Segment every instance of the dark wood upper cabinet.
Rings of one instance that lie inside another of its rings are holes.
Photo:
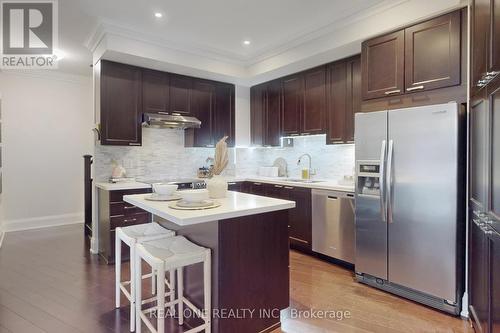
[[[133,66],[102,60],[100,64],[101,70],[99,79],[100,89],[100,110],[101,132],[101,145],[141,145],[142,141],[142,98],[141,69]]]
[[[490,22],[491,26],[490,48],[488,66],[488,72],[500,72],[500,0],[491,0],[491,18]]]
[[[470,194],[470,198],[481,211],[486,211],[488,204],[487,200],[488,186],[487,180],[488,164],[488,118],[488,101],[485,92],[471,100],[470,107]]]
[[[275,80],[270,82],[267,86],[267,90],[266,95],[265,121],[264,146],[280,146],[281,130],[281,80]]]
[[[302,126],[301,133],[305,135],[310,134],[320,134],[325,132],[326,99],[326,66],[321,66],[304,73],[304,100],[302,114]]]
[[[363,99],[369,99],[388,96],[398,95],[404,92],[404,30],[402,30],[379,37],[371,39],[362,43],[362,93]]]
[[[351,58],[338,61],[330,65],[328,69],[328,83],[327,130],[327,144],[351,142],[354,140],[354,114],[361,111],[361,63],[359,55]]]
[[[472,55],[471,82],[472,89],[478,88],[478,83],[483,77],[487,70],[487,59],[490,23],[490,0],[474,0],[472,15],[472,46],[471,51]]]
[[[171,113],[186,114],[191,113],[190,106],[190,93],[193,79],[190,77],[179,75],[172,74],[170,77],[170,107],[169,109]]]
[[[303,107],[304,88],[303,83],[303,77],[299,74],[283,79],[282,86],[283,84],[283,133],[286,135],[299,135],[301,130],[301,119]]]
[[[214,124],[213,120],[215,104],[215,94],[216,88],[214,83],[209,81],[193,79],[190,100],[190,105],[191,115],[197,118],[201,121],[201,128],[197,129],[189,129],[185,131],[186,139],[186,146],[203,147],[212,147],[215,145],[214,138]]]
[[[234,147],[235,143],[235,88],[233,84],[216,83],[215,92],[215,106],[213,120],[213,134],[215,143],[225,136],[228,136],[227,143],[229,147]]]
[[[461,14],[459,10],[421,23],[405,29],[405,86],[406,92],[417,91],[422,91],[446,87],[460,84],[461,36]]]
[[[489,150],[491,154],[490,169],[490,183],[489,185],[491,189],[490,193],[491,197],[491,213],[499,219],[500,219],[500,86],[495,87],[497,88],[492,89],[489,95],[489,101],[491,120],[490,119],[491,127],[491,137],[490,141],[491,147]]]
[[[165,113],[169,113],[169,77],[168,73],[146,69],[142,70],[142,88],[143,110],[144,113],[157,113],[161,112]]]
[[[250,97],[251,127],[251,144],[256,146],[260,146],[264,144],[264,139],[265,115],[266,93],[267,84],[262,84],[251,87],[250,93]]]

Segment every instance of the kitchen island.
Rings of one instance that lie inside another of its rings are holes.
[[[289,271],[288,210],[295,207],[295,202],[230,191],[225,199],[217,199],[222,205],[214,209],[185,211],[169,208],[169,202],[148,201],[145,197],[150,194],[127,195],[123,197],[124,201],[152,213],[155,221],[196,243],[212,249],[212,332],[226,332],[255,333],[272,330],[280,326],[280,311],[289,307]],[[203,299],[202,286],[202,265],[196,265],[186,269],[184,279],[186,296],[190,298],[194,304],[201,307]],[[198,320],[194,318],[187,321],[187,325],[198,325]]]

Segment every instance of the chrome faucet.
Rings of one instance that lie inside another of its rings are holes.
[[[311,177],[311,175],[315,175],[316,173],[317,172],[313,169],[312,168],[312,158],[310,154],[305,153],[298,158],[297,165],[300,165],[301,163],[302,158],[306,156],[308,157],[308,162],[309,160],[308,167],[308,178],[306,179],[310,179]]]

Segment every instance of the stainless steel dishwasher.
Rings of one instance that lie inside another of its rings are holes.
[[[354,193],[324,190],[312,190],[312,251],[353,264],[355,260],[355,235],[354,200]]]

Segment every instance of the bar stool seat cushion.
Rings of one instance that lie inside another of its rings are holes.
[[[152,240],[163,238],[170,236],[175,236],[175,232],[174,232],[163,227],[155,222],[142,224],[130,226],[119,228],[118,227],[116,231],[120,233],[120,238],[129,245],[131,240],[134,240],[139,243],[143,241]]]
[[[142,243],[143,249],[144,247],[143,255],[150,257],[153,259],[165,261],[164,262],[166,269],[190,265],[204,260],[207,249],[191,242],[182,236],[174,236],[176,237],[165,238],[158,240],[149,241]]]

